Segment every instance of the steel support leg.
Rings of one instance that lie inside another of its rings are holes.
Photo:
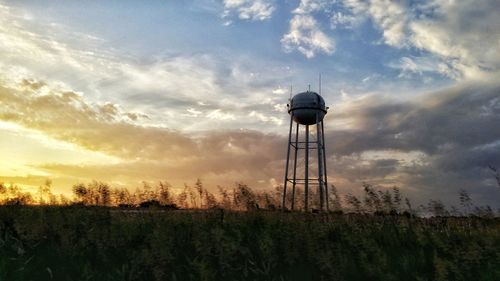
[[[322,120],[321,123],[321,128],[322,142],[323,160],[324,174],[325,192],[326,206],[326,210],[329,211],[329,203],[328,184],[327,172],[326,159],[325,147],[324,130],[324,124]]]
[[[286,210],[286,197],[288,178],[289,161],[290,155],[291,137],[293,121],[293,114],[290,114],[291,118],[290,120],[289,133],[288,143],[287,154],[286,164],[285,171],[285,176],[283,192],[282,205],[282,209],[285,210]]]
[[[324,211],[324,185],[323,164],[323,154],[322,137],[321,126],[319,122],[316,124],[317,134],[317,141],[318,163],[318,184],[320,200],[320,211]]]
[[[294,161],[293,172],[292,192],[292,199],[291,206],[291,210],[294,210],[295,208],[295,202],[296,182],[297,163],[298,149],[298,141],[299,129],[299,125],[298,123],[296,124],[295,141]]]
[[[308,195],[309,188],[308,183],[309,185],[309,172],[308,168],[309,156],[309,125],[306,125],[305,140],[305,201],[304,208],[306,212],[308,211],[309,207],[308,205],[309,201]]]

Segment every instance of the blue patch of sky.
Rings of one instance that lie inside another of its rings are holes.
[[[330,20],[331,12],[316,12],[314,16],[323,32],[335,41],[335,52],[331,55],[317,52],[314,58],[308,59],[296,50],[289,53],[284,53],[280,40],[289,30],[289,22],[294,15],[291,11],[297,7],[297,3],[287,2],[280,3],[270,19],[263,21],[239,20],[235,14],[228,18],[221,18],[223,6],[214,2],[204,2],[207,6],[199,5],[201,1],[151,1],[147,2],[127,1],[64,1],[25,1],[12,3],[21,6],[30,6],[26,9],[37,18],[60,23],[80,32],[87,33],[103,38],[115,49],[149,60],[153,57],[167,53],[179,54],[184,56],[196,53],[205,53],[228,58],[240,56],[253,57],[259,60],[288,66],[301,76],[295,78],[297,84],[305,84],[315,81],[319,72],[338,81],[354,84],[358,84],[366,77],[376,75],[378,80],[397,79],[401,71],[388,66],[389,62],[399,59],[404,56],[417,57],[426,55],[414,48],[394,48],[383,43],[380,30],[375,29],[373,23],[368,20],[351,29],[340,27],[331,30]],[[436,82],[449,80],[440,74],[426,73]],[[420,86],[421,79],[415,75],[412,86]],[[366,86],[375,87],[380,85],[372,81]],[[333,7],[334,11],[347,12],[339,7]],[[222,24],[229,20],[233,21],[228,27]]]
[[[113,48],[127,52],[131,52],[135,55],[144,56],[166,52],[201,53],[216,53],[230,50],[242,53],[267,56],[271,57],[281,53],[280,39],[282,35],[288,28],[288,22],[281,22],[279,16],[266,21],[242,21],[235,18],[229,27],[222,24],[229,19],[221,19],[222,9],[195,9],[191,1],[159,1],[147,2],[125,1],[105,1],[65,2],[63,6],[61,2],[28,1],[16,4],[20,6],[30,6],[26,9],[38,18],[50,22],[56,22],[70,27],[77,31],[87,33],[107,40]],[[286,11],[277,11],[275,13],[284,15]]]

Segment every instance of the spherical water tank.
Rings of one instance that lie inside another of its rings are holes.
[[[292,115],[294,121],[300,124],[305,125],[312,125],[322,121],[324,117],[327,112],[327,108],[323,98],[315,92],[307,91],[296,95],[291,99],[288,112]]]

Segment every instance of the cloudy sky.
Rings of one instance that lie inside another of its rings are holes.
[[[364,180],[385,189],[396,185],[417,202],[431,198],[455,204],[458,190],[467,189],[476,203],[500,207],[500,190],[487,166],[500,164],[500,21],[495,0],[458,1],[320,0],[271,0],[101,1],[0,1],[0,177],[0,182],[14,182],[27,188],[39,186],[48,178],[53,180],[55,192],[70,192],[72,184],[96,179],[133,189],[144,181],[166,180],[176,186],[202,179],[208,187],[229,186],[241,181],[257,189],[266,189],[282,182],[289,118],[285,110],[291,84],[294,92],[317,88],[318,73],[323,77],[322,93],[330,109],[325,121],[329,182],[335,183],[342,193],[359,193]]]

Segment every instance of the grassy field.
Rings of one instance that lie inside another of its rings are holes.
[[[456,217],[419,218],[403,216],[390,216],[287,213],[265,211],[233,212],[219,210],[193,211],[123,211],[116,208],[94,207],[70,207],[0,206],[0,280],[215,280],[484,280],[500,280],[500,218]]]

